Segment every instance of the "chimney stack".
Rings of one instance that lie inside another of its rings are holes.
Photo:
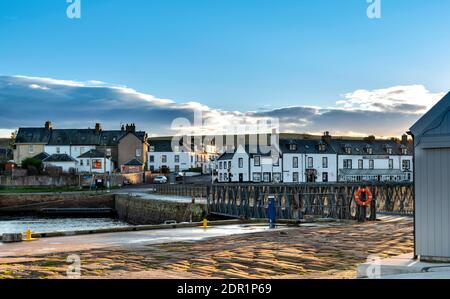
[[[135,125],[133,122],[132,124],[128,125],[130,124],[126,124],[126,132],[128,132],[135,133],[136,129]]]
[[[95,126],[95,130],[97,133],[101,131],[102,130],[101,125],[100,123],[96,123]]]
[[[330,145],[332,140],[332,136],[330,135],[329,131],[326,131],[322,137],[322,142],[323,140],[326,144]]]
[[[401,143],[401,144],[407,146],[408,144],[408,135],[404,134],[403,136],[402,134]]]
[[[50,121],[46,121],[45,124],[45,129],[47,130],[51,130],[52,128],[52,122]]]

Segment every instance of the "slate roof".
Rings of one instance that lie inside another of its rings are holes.
[[[392,155],[400,155],[401,153],[402,144],[396,142],[391,140],[377,140],[373,141],[357,140],[332,140],[331,144],[336,153],[340,155],[346,155],[345,151],[345,147],[348,146],[352,149],[351,155],[368,155],[367,148],[372,148],[372,155],[387,155],[387,149],[388,147],[392,148]]]
[[[44,159],[43,162],[75,162],[77,161],[70,156],[66,154],[54,154]]]
[[[143,163],[136,159],[133,159],[129,161],[124,164],[126,166],[142,166],[143,164]]]
[[[450,106],[450,93],[449,93],[443,98],[434,106],[417,121],[410,129],[414,136],[418,137],[434,122],[438,120],[443,117],[447,113]]]
[[[172,145],[172,138],[164,138],[160,139],[150,139],[149,142],[149,146],[154,148],[152,149],[155,149],[151,152],[173,152]],[[180,140],[179,145],[180,146],[179,151],[186,151],[186,148],[181,145],[183,145],[182,140]]]
[[[336,153],[333,147],[320,140],[293,139],[280,139],[279,144],[280,142],[280,149],[282,153],[299,153],[314,154],[312,153],[319,154],[334,154]],[[291,150],[290,145],[297,145],[297,150]],[[325,150],[320,150],[319,147],[320,143],[325,146]]]
[[[50,130],[43,128],[19,128],[18,133],[16,137],[16,142],[17,144],[30,143],[47,144],[50,138],[50,137],[52,130]]]
[[[222,154],[217,160],[221,161],[222,160],[232,160],[234,155],[234,151],[233,153],[227,152],[226,152]]]
[[[78,158],[103,158],[105,157],[105,153],[99,151],[95,149],[92,149],[87,152],[79,156]]]
[[[36,143],[51,145],[88,145],[111,146],[117,146],[120,139],[127,135],[129,133],[131,133],[138,137],[142,142],[146,142],[146,131],[129,132],[120,130],[113,130],[109,131],[107,130],[97,131],[94,129],[50,129],[50,130],[43,128],[20,128],[17,135],[16,142],[17,144]]]
[[[43,152],[39,154],[38,154],[31,158],[36,159],[42,161],[50,156],[48,153],[44,152]]]

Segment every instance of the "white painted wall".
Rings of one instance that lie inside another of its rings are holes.
[[[66,154],[74,158],[75,159],[79,157],[81,155],[87,152],[92,149],[94,149],[97,147],[94,145],[74,146],[65,145],[61,146],[49,145],[45,145],[45,152],[49,154],[49,155],[56,154]],[[58,151],[59,148],[59,153]]]

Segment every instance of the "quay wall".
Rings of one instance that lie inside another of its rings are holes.
[[[100,194],[83,192],[81,193],[54,193],[12,194],[0,194],[0,214],[19,213],[37,213],[44,208],[114,208],[114,194]]]
[[[184,203],[160,200],[145,199],[137,197],[133,197],[126,195],[116,195],[115,202],[115,209],[119,219],[135,225],[160,224],[170,220],[174,220],[178,222],[187,222],[191,221],[196,222],[202,220],[202,213],[206,206],[205,204],[200,204]]]

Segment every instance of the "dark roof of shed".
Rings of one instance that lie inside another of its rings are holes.
[[[444,96],[441,100],[426,113],[410,128],[410,132],[411,131],[415,137],[419,137],[430,125],[432,123],[438,119],[444,116],[445,112],[446,114],[450,108],[450,92]]]
[[[26,143],[38,143],[47,144],[49,140],[52,130],[50,130],[43,128],[19,128],[16,138],[16,142],[17,144]]]
[[[79,156],[78,158],[103,158],[105,157],[105,153],[99,151],[95,149],[92,149],[87,152]]]
[[[132,159],[130,160],[123,165],[127,166],[142,166],[143,164],[143,163],[136,159]]]
[[[43,152],[39,154],[38,154],[31,158],[36,159],[42,161],[50,156],[48,153],[44,152]]]
[[[70,156],[66,154],[54,154],[44,159],[43,162],[75,162],[77,161]]]

